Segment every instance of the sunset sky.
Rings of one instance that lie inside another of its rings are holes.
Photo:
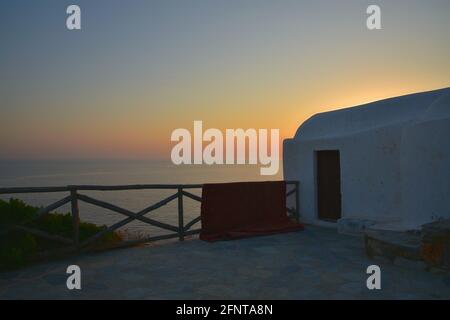
[[[0,2],[0,159],[92,159],[97,158],[170,159],[170,134],[176,128],[192,128],[193,120],[202,120],[206,128],[279,128],[282,138],[291,137],[302,122],[315,113],[363,103],[388,97],[450,86],[450,0],[373,0],[369,1],[355,0],[163,0],[27,1],[15,0]],[[82,11],[82,31],[67,31],[65,23],[68,4],[78,4]],[[366,9],[369,4],[379,4],[382,11],[382,30],[369,31],[366,27]]]

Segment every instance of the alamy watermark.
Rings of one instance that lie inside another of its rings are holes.
[[[381,270],[379,266],[377,265],[370,265],[369,267],[368,265],[366,272],[369,276],[366,281],[366,285],[369,290],[380,290],[381,288]]]
[[[70,275],[67,279],[66,281],[66,285],[69,290],[81,290],[81,268],[77,265],[69,265],[66,270],[66,273]]]
[[[81,9],[79,5],[71,4],[66,9],[66,14],[68,15],[66,19],[66,28],[69,30],[81,30]],[[367,8],[365,13],[369,15],[366,21],[366,25],[369,30],[381,30],[381,10],[380,6],[371,4]]]
[[[69,5],[66,10],[66,13],[68,16],[66,20],[66,28],[69,30],[81,30],[81,8],[77,5]]]
[[[203,121],[194,121],[193,136],[189,130],[184,128],[179,128],[174,130],[171,135],[171,141],[178,143],[172,147],[171,155],[171,159],[173,163],[177,165],[184,164],[206,164],[210,165],[215,164],[221,165],[226,164],[230,165],[239,164],[262,165],[260,172],[261,175],[274,175],[278,173],[279,167],[279,129],[226,129],[224,135],[220,129],[210,128],[203,131]]]
[[[366,25],[369,30],[379,30],[382,28],[381,25],[381,8],[377,5],[371,5],[367,7],[366,12],[369,15],[366,21]]]

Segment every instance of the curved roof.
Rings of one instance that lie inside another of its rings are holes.
[[[396,124],[400,125],[424,116],[429,119],[439,117],[450,114],[450,87],[447,88],[386,99],[354,107],[316,114],[304,122],[297,131],[294,138],[296,140],[309,140],[344,136]]]

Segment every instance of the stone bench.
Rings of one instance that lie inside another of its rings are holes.
[[[419,261],[422,260],[421,253],[421,237],[420,233],[410,232],[382,231],[377,231],[372,230],[364,232],[364,237],[366,254],[371,258],[378,256],[384,257],[394,264],[395,259],[400,257],[406,259]]]

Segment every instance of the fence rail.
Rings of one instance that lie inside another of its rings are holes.
[[[83,251],[87,249],[103,236],[118,229],[131,222],[137,220],[172,233],[149,237],[142,239],[122,241],[117,247],[129,246],[154,241],[175,238],[183,241],[186,236],[200,233],[201,229],[192,229],[192,227],[201,221],[200,216],[186,223],[184,221],[184,209],[183,202],[184,196],[201,203],[202,197],[185,190],[202,189],[203,184],[146,184],[142,185],[118,185],[114,186],[94,185],[73,185],[61,187],[0,188],[0,194],[48,193],[69,192],[69,195],[37,211],[37,217],[29,221],[25,221],[20,225],[7,225],[0,229],[0,236],[13,230],[17,230],[30,233],[40,237],[67,245],[62,251]],[[79,192],[86,191],[123,191],[125,190],[175,190],[175,193],[137,212],[132,211],[107,202],[96,199]],[[79,214],[79,201],[103,208],[124,215],[124,219],[108,227],[80,243],[79,226],[80,221]],[[55,210],[70,202],[73,231],[73,239],[68,239],[26,226],[29,223]],[[145,215],[162,207],[175,200],[178,204],[178,225],[176,226],[149,218]],[[299,217],[299,181],[286,181],[287,186],[294,186],[286,193],[286,197],[295,196],[295,208],[286,207],[288,212],[298,221]]]

